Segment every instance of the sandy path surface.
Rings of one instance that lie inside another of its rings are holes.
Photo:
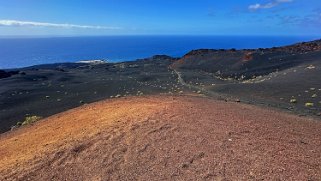
[[[87,105],[47,118],[31,126],[0,135],[0,180],[132,180],[280,180],[321,180],[321,122],[307,118],[302,118],[273,110],[264,109],[238,103],[233,103],[188,96],[173,97],[165,96],[150,96],[148,97],[138,97],[109,100]]]

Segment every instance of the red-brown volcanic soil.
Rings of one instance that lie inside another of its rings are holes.
[[[274,110],[265,109],[239,103],[219,101],[201,97],[185,96],[172,97],[168,96],[149,96],[114,99],[90,104],[52,116],[37,123],[0,136],[0,180],[150,180],[317,180],[321,180],[321,122],[308,118],[303,118]]]

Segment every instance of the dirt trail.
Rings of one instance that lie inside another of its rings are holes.
[[[178,81],[181,85],[188,87],[190,89],[194,89],[200,91],[205,91],[205,89],[200,87],[196,86],[186,83],[184,79],[183,80],[181,72],[177,71],[177,70],[172,68],[172,69],[175,73],[177,75]]]
[[[211,97],[216,99],[223,100],[233,100],[231,101],[239,100],[239,99],[234,97],[230,95],[228,95],[221,93],[219,94],[213,91],[211,91],[203,87],[193,85],[188,83],[183,79],[182,74],[182,73],[177,70],[173,68],[171,68],[177,76],[178,83],[179,83],[184,86],[191,90],[194,90],[198,92],[199,94],[203,94]],[[242,100],[244,102],[250,102],[248,101]]]
[[[241,104],[188,96],[173,97],[167,96],[150,96],[148,97],[137,97],[109,100],[87,105],[50,117],[35,124],[9,133],[0,135],[0,180],[150,180],[294,180],[321,180],[321,122],[312,119],[302,118],[284,113]]]

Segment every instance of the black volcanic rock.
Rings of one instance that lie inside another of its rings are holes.
[[[185,57],[199,55],[206,54],[217,51],[213,49],[199,49],[197,50],[193,50],[188,53],[185,55],[183,56]],[[224,51],[224,49],[219,49],[222,51]]]
[[[0,79],[5,78],[11,77],[11,76],[20,73],[17,71],[11,71],[7,72],[3,70],[0,70]]]
[[[154,55],[152,58],[152,59],[159,60],[174,59],[172,57],[165,55]]]
[[[237,78],[248,79],[254,76],[266,75],[273,72],[283,70],[319,58],[321,54],[321,40],[301,43],[288,46],[280,47],[238,50],[234,49],[226,50],[201,49],[197,50],[192,50],[177,61],[173,63],[172,67],[180,69],[193,70],[198,70],[216,74],[218,71],[221,78]]]
[[[12,76],[10,74],[2,70],[0,70],[0,80],[2,78],[6,78]]]

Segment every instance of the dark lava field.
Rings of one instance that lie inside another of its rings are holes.
[[[47,117],[57,113],[89,103],[101,100],[125,98],[129,96],[141,96],[158,94],[167,95],[182,95],[187,94],[197,96],[205,96],[211,98],[269,107],[289,112],[303,116],[309,116],[320,118],[321,110],[321,41],[313,41],[282,47],[276,47],[267,49],[229,50],[213,50],[205,49],[192,51],[180,58],[174,58],[164,55],[158,55],[148,58],[129,62],[96,64],[68,63],[35,66],[18,69],[0,71],[0,133],[6,132],[29,116]]]

